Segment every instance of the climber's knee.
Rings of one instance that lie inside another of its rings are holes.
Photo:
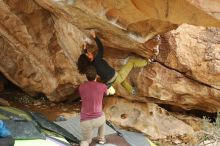
[[[149,59],[135,58],[130,58],[129,62],[133,63],[133,67],[143,67],[147,65],[149,61],[147,60]]]

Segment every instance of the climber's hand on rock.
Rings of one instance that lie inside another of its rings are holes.
[[[96,38],[96,32],[93,30],[92,31],[91,29],[90,34],[93,38]]]
[[[87,45],[87,43],[85,41],[82,46],[84,47],[82,47],[84,51],[85,50]]]

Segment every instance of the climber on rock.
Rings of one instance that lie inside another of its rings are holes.
[[[100,77],[101,81],[107,85],[109,89],[110,92],[113,91],[112,95],[115,92],[113,86],[117,84],[121,84],[127,91],[133,95],[135,95],[135,92],[134,87],[133,87],[125,80],[132,69],[138,67],[143,67],[152,61],[148,59],[137,58],[135,57],[130,57],[127,62],[118,72],[107,63],[106,60],[103,59],[104,48],[102,43],[98,37],[96,35],[95,31],[90,31],[91,35],[95,41],[98,48],[98,51],[96,55],[94,55],[94,52],[89,52],[87,48],[87,45],[84,45],[83,50],[84,48],[84,53],[80,55],[80,57],[78,59],[77,66],[80,74],[85,74],[86,68],[87,66],[92,65],[96,68],[97,73]]]

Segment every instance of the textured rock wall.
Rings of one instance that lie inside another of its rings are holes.
[[[106,118],[109,119],[116,124],[128,129],[131,128],[144,133],[154,139],[162,139],[167,137],[168,136],[173,135],[177,135],[192,134],[194,130],[192,130],[194,129],[182,121],[176,118],[165,110],[153,103],[147,103],[147,104],[135,102],[130,103],[132,102],[126,100],[122,98],[107,98],[105,101],[105,106],[104,111],[105,109]]]
[[[148,46],[146,42],[156,34],[166,32],[175,28],[180,24],[184,22],[197,25],[212,26],[219,26],[219,20],[215,17],[218,13],[215,7],[213,10],[207,6],[203,9],[203,3],[195,1],[190,2],[182,0],[177,2],[171,0],[166,2],[161,0],[149,1],[132,1],[128,0],[124,1],[79,1],[65,0],[61,1],[43,0],[0,0],[1,17],[0,21],[1,45],[2,50],[1,55],[1,71],[8,79],[28,93],[34,95],[40,93],[46,94],[51,100],[58,101],[62,100],[73,94],[78,85],[84,80],[84,77],[80,76],[76,70],[76,60],[81,52],[80,46],[87,37],[89,28],[95,28],[106,46],[124,51],[125,55],[130,52],[146,57],[152,56],[152,47]],[[178,9],[181,5],[182,9]]]
[[[0,0],[0,70],[4,75],[8,79],[23,90],[32,95],[43,93],[52,101],[61,101],[70,98],[77,98],[75,95],[77,88],[86,78],[79,74],[76,67],[76,62],[78,57],[81,53],[81,46],[86,39],[89,40],[89,30],[94,28],[106,47],[104,57],[116,70],[120,70],[127,58],[133,56],[151,57],[153,53],[152,38],[157,34],[161,34],[162,38],[162,44],[160,47],[160,52],[156,59],[156,62],[142,68],[132,70],[127,79],[135,88],[138,93],[134,96],[128,94],[120,85],[116,87],[117,94],[114,100],[110,100],[106,101],[106,114],[111,115],[109,119],[120,125],[142,131],[155,138],[163,138],[169,135],[175,135],[187,133],[191,133],[193,130],[185,124],[172,116],[165,117],[167,112],[156,105],[160,103],[177,106],[186,110],[191,109],[195,109],[204,110],[210,112],[215,112],[219,111],[220,104],[219,97],[219,56],[220,32],[219,28],[220,24],[219,16],[220,12],[219,8],[220,2],[216,0],[211,1],[205,0],[126,0],[61,0],[57,1],[51,0]],[[135,110],[142,117],[151,117],[147,123],[142,119],[134,120],[137,114],[135,113],[125,119],[120,119],[119,113],[123,113],[126,109],[130,112],[135,106],[139,108]],[[178,128],[170,131],[165,127],[161,126],[159,122],[154,125],[151,121],[155,120],[159,121],[160,118],[164,119],[165,124],[169,124],[169,118],[171,118],[174,124],[181,124],[185,129]],[[113,102],[118,103],[116,110],[111,111]],[[116,99],[122,97],[127,99]],[[187,23],[192,25],[182,24]]]
[[[166,65],[181,72],[183,74],[191,77],[196,80],[213,87],[213,88],[220,89],[219,86],[220,82],[219,81],[219,73],[220,69],[219,64],[220,32],[220,28],[212,28],[198,27],[186,25],[183,25],[176,30],[171,31],[166,37],[170,38],[169,39],[169,49],[163,50],[164,52],[158,57],[160,62],[162,62]]]

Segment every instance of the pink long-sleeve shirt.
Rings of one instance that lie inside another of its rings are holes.
[[[81,121],[83,121],[97,118],[101,116],[102,116],[102,106],[103,96],[107,94],[107,87],[105,84],[94,81],[88,81],[79,86],[79,92],[82,102],[80,118]]]

